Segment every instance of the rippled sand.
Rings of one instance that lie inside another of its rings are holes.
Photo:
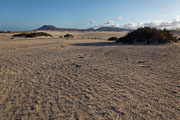
[[[180,44],[162,45],[121,45],[106,41],[107,38],[111,36],[121,36],[127,33],[109,32],[83,32],[85,33],[73,32],[76,38],[67,40],[57,36],[64,35],[67,32],[49,32],[55,36],[52,38],[20,38],[10,39],[12,34],[0,34],[0,120],[8,120],[12,119],[21,120],[47,120],[45,119],[54,120],[82,120],[86,119],[93,120],[174,120],[180,120]]]

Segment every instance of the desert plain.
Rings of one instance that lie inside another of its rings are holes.
[[[67,39],[58,37],[64,35],[68,32],[55,32],[49,31],[48,33],[52,34],[54,38],[15,38],[11,40],[13,33],[4,33],[0,34],[0,120],[180,120],[180,43],[160,45],[124,45],[108,41],[107,38],[114,36],[119,37],[124,35],[128,32],[70,32],[76,38]]]

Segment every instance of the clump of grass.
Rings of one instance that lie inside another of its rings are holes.
[[[13,37],[25,37],[29,38],[34,37],[38,37],[42,36],[49,37],[53,37],[51,34],[43,32],[29,32],[31,33],[25,32],[24,32],[17,34],[13,35]]]
[[[115,37],[111,37],[107,40],[110,41],[116,41],[120,38]]]
[[[124,44],[133,44],[137,43],[152,44],[162,44],[167,43],[178,42],[178,41],[177,37],[174,37],[172,33],[169,31],[165,29],[163,30],[157,29],[155,28],[145,27],[143,28],[138,28],[138,29],[133,31],[129,33],[125,36],[115,41],[118,42],[122,42]]]
[[[8,31],[0,31],[0,33],[12,33],[14,32]]]
[[[66,34],[65,36],[64,34],[64,38],[74,38],[74,36],[70,34]]]

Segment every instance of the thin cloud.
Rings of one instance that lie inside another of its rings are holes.
[[[120,16],[119,15],[118,20],[122,20],[122,18],[124,17]]]
[[[91,20],[90,22],[91,24],[95,24],[97,22],[95,20]]]
[[[82,25],[86,25],[87,23],[86,22],[82,22]]]
[[[114,21],[110,20],[105,23],[103,24],[108,25],[114,25],[116,23]]]
[[[95,28],[106,27],[120,27],[120,25],[115,23],[114,21],[110,20],[106,22],[102,25],[94,26]]]

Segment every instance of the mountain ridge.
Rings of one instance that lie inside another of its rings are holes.
[[[83,29],[71,28],[58,28],[52,25],[43,25],[43,26],[35,30],[36,31],[44,30],[47,31],[118,31],[116,32],[125,31],[133,31],[130,29],[123,28],[113,27],[101,27],[96,29],[94,28]]]

